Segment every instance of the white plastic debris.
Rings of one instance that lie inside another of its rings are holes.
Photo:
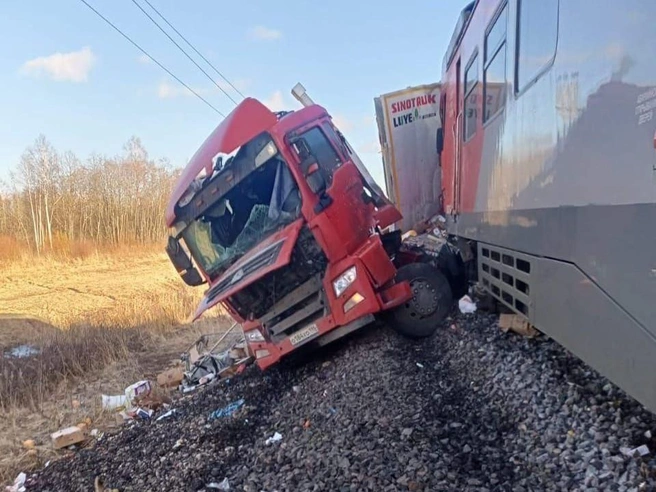
[[[650,430],[647,430],[644,434],[644,435],[647,439],[651,439],[652,438],[652,434]]]
[[[422,369],[425,367],[424,365],[418,362],[417,361],[416,366]]]
[[[102,401],[102,408],[106,410],[115,410],[126,407],[128,403],[127,397],[124,395],[105,395],[101,395]]]
[[[638,455],[642,457],[651,453],[647,445],[642,445],[636,448],[622,447],[620,448],[620,452],[624,455],[628,457],[634,457]]]
[[[21,471],[18,475],[11,486],[7,486],[6,489],[7,492],[24,492],[26,489],[25,484],[27,477],[25,473]]]
[[[229,491],[230,490],[230,486],[227,476],[223,481],[219,483],[213,482],[206,485],[207,488],[219,490]]]
[[[164,419],[166,419],[170,417],[175,413],[175,409],[171,409],[158,417],[156,420],[156,421],[160,421]]]
[[[466,295],[460,299],[458,305],[459,305],[459,309],[462,314],[471,314],[476,312],[477,308],[476,303],[467,295]]]
[[[273,436],[267,439],[265,442],[266,445],[269,445],[273,443],[281,441],[283,437],[280,433],[276,432],[275,432]]]
[[[638,453],[639,453],[640,456],[645,456],[651,453],[647,445],[642,445],[634,449],[634,455],[636,451]]]

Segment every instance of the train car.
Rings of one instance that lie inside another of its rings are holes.
[[[652,0],[597,0],[479,0],[464,7],[443,62],[440,112],[443,123],[441,157],[444,210],[450,235],[468,241],[477,259],[478,280],[497,298],[651,409],[656,411],[656,227],[656,41],[656,3]]]

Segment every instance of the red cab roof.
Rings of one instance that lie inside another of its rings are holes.
[[[175,206],[196,177],[205,169],[207,176],[212,173],[213,159],[218,153],[228,154],[261,133],[270,129],[277,124],[277,116],[260,102],[252,98],[246,98],[224,119],[210,135],[191,159],[182,173],[175,186],[166,210],[165,218],[167,226],[171,227],[175,221]]]

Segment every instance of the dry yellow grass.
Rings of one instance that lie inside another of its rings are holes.
[[[193,289],[183,284],[165,255],[141,250],[102,255],[95,253],[83,259],[72,260],[22,257],[0,265],[0,411],[3,425],[0,429],[0,483],[12,480],[17,472],[41,464],[57,455],[50,448],[49,434],[64,426],[74,425],[87,418],[91,418],[93,427],[111,430],[115,416],[102,413],[99,395],[120,393],[129,384],[141,378],[154,378],[158,372],[168,367],[190,343],[203,333],[222,331],[226,324],[219,318],[208,318],[192,325],[186,323],[201,297],[202,289]],[[40,355],[21,359],[4,357],[8,349],[26,343],[39,347]],[[36,451],[23,449],[20,444],[27,439],[34,439],[37,444]],[[80,402],[80,406],[74,409],[73,400]]]

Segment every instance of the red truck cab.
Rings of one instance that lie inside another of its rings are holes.
[[[401,306],[407,309],[417,297],[408,278],[398,278],[394,259],[401,242],[400,232],[382,232],[402,217],[374,182],[325,109],[313,103],[297,111],[274,113],[256,100],[249,98],[239,104],[205,141],[184,170],[174,190],[166,212],[166,221],[171,231],[167,252],[183,279],[192,286],[207,283],[209,287],[195,314],[195,318],[220,302],[242,326],[250,349],[261,369],[269,367],[287,354],[310,342],[325,344],[372,321],[375,314]]]

